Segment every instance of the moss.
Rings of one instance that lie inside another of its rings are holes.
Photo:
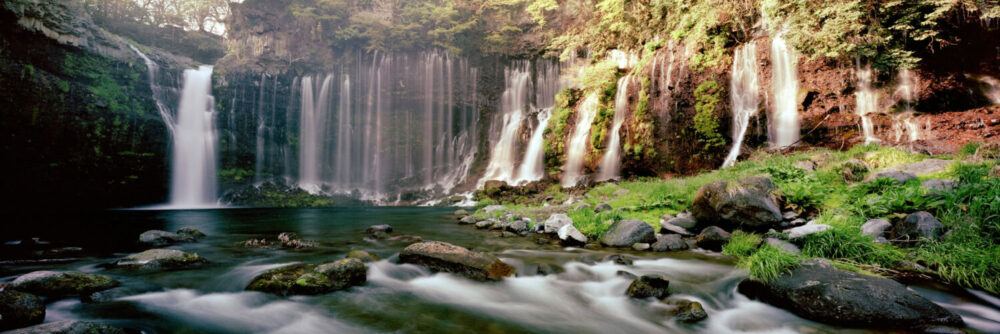
[[[715,114],[716,110],[716,106],[720,101],[718,96],[720,89],[719,85],[714,81],[709,80],[701,83],[696,89],[694,93],[696,114],[693,120],[693,127],[696,134],[705,151],[711,151],[719,149],[725,145],[725,141],[719,130],[719,119]]]

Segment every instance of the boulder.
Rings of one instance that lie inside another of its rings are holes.
[[[890,222],[884,219],[870,219],[861,226],[862,236],[870,236],[874,238],[883,237],[885,236],[885,232],[893,225]]]
[[[917,176],[911,173],[902,171],[892,170],[884,170],[872,174],[868,176],[865,180],[866,182],[870,182],[880,178],[886,178],[891,179],[895,181],[900,184],[903,184],[911,180],[915,180]]]
[[[794,240],[799,239],[808,235],[819,233],[823,232],[832,228],[832,226],[824,224],[809,223],[805,225],[789,229],[784,231],[788,236],[789,240]]]
[[[600,203],[602,204],[598,204],[594,209],[594,211],[599,213],[600,212],[609,211],[613,209],[609,204],[605,203]]]
[[[681,216],[675,217],[669,220],[665,221],[665,224],[661,223],[661,227],[663,225],[670,225],[682,228],[686,230],[691,229],[696,227],[697,222],[693,216],[687,215]]]
[[[477,229],[486,229],[494,225],[494,221],[488,220],[483,220],[485,221],[480,221],[474,224]]]
[[[465,216],[460,219],[459,220],[459,224],[466,224],[464,225],[474,224],[476,223],[476,219],[474,217],[470,216]]]
[[[187,253],[178,250],[168,249],[151,249],[143,252],[130,255],[114,263],[114,266],[128,269],[149,270],[162,270],[185,269],[201,266],[209,261],[195,254]]]
[[[894,225],[891,231],[893,241],[908,242],[916,241],[923,239],[940,240],[947,228],[931,214],[925,211],[919,211],[908,215],[904,220]]]
[[[504,230],[510,232],[514,233],[518,233],[525,232],[529,230],[528,224],[522,220],[512,221],[503,225]]]
[[[932,159],[925,159],[925,160],[915,163],[899,165],[891,168],[893,170],[904,172],[917,175],[921,175],[932,174],[946,169],[954,160]]]
[[[683,236],[690,236],[694,235],[684,228],[670,224],[661,224],[660,233],[667,234],[675,234]]]
[[[947,192],[953,190],[958,184],[957,180],[951,179],[944,180],[938,179],[932,179],[922,182],[922,186],[931,190],[935,193]]]
[[[463,209],[459,209],[455,211],[454,211],[453,215],[457,216],[459,218],[469,215],[469,212]]]
[[[614,223],[606,230],[600,240],[601,245],[612,247],[630,247],[636,243],[651,243],[656,241],[654,228],[643,221],[639,220],[622,220]]]
[[[559,229],[568,224],[572,225],[573,221],[569,216],[563,213],[552,214],[543,224],[544,228],[543,232],[549,234],[556,233]]]
[[[676,234],[660,234],[662,235],[657,235],[656,240],[651,246],[651,250],[656,252],[675,251],[685,250],[688,249],[687,243],[683,240],[681,236]]]
[[[247,286],[246,290],[257,291],[282,295],[312,295],[328,293],[348,288],[352,286],[363,285],[366,281],[366,266],[360,259],[348,258],[318,265],[308,264],[294,264],[270,270],[255,277]]]
[[[384,239],[389,237],[389,233],[393,232],[393,228],[389,225],[385,224],[381,224],[379,225],[374,225],[367,228],[365,232],[370,238],[377,239]]]
[[[770,228],[777,226],[782,222],[782,215],[776,200],[771,194],[776,187],[769,177],[749,177],[735,181],[717,181],[706,184],[699,188],[691,208],[694,217],[699,224],[718,224],[726,227],[757,231],[765,231]]]
[[[865,176],[871,169],[870,165],[859,159],[849,159],[840,165],[840,174],[845,181],[852,182],[857,182],[863,180]]]
[[[184,242],[194,242],[194,237],[187,235],[182,235],[160,230],[148,230],[139,235],[139,243],[151,247],[161,247]]]
[[[43,322],[46,314],[45,304],[36,296],[31,294],[10,289],[0,290],[0,331],[34,325]]]
[[[434,271],[455,273],[471,279],[483,281],[488,280],[500,280],[505,277],[513,275],[515,271],[513,267],[488,254],[474,252],[466,248],[443,242],[435,241],[429,241],[409,245],[399,255],[400,262],[414,264],[429,268]]]
[[[791,254],[798,254],[802,251],[795,245],[786,241],[774,238],[765,238],[765,243],[776,248],[783,250]]]
[[[708,316],[701,304],[697,301],[680,300],[670,302],[677,307],[673,311],[674,317],[679,321],[688,323],[692,323],[700,321],[704,319]]]
[[[489,180],[484,183],[483,190],[487,196],[493,197],[501,194],[502,192],[510,189],[510,186],[506,182],[499,180]]]
[[[738,291],[750,297],[787,310],[809,320],[840,326],[874,328],[919,330],[929,326],[963,326],[962,318],[909,290],[905,286],[887,278],[875,277],[838,269],[826,261],[818,259],[809,261],[767,283],[745,280],[739,284]]]
[[[668,289],[670,281],[659,275],[643,275],[632,282],[629,286],[626,292],[626,295],[633,298],[641,299],[653,297],[661,299],[670,295]]]
[[[588,238],[571,224],[567,224],[560,228],[557,232],[557,236],[559,239],[561,244],[565,246],[580,246],[584,245],[588,242]]]
[[[344,258],[354,259],[358,259],[364,262],[375,262],[381,259],[375,255],[362,250],[351,250]]]
[[[41,296],[56,297],[72,295],[83,295],[98,291],[110,289],[119,286],[120,282],[103,275],[90,273],[74,272],[34,271],[23,275],[14,280],[11,284],[11,288],[21,291],[27,292]]]
[[[733,235],[716,226],[709,226],[702,230],[696,238],[697,246],[704,249],[716,251],[721,251],[723,245],[729,241]]]
[[[632,245],[632,249],[636,251],[646,251],[650,249],[651,247],[649,243],[636,243]]]
[[[106,324],[76,320],[61,320],[59,321],[51,322],[6,332],[3,334],[125,334],[129,332],[121,328],[112,326]]]
[[[183,237],[189,237],[193,239],[202,238],[208,236],[196,228],[189,226],[180,228],[177,232],[177,234]]]
[[[88,303],[101,303],[110,302],[120,298],[131,296],[137,294],[137,291],[126,287],[118,287],[107,290],[90,293],[81,297],[81,301]]]
[[[490,213],[507,210],[507,207],[502,205],[491,205],[483,208],[483,212],[488,214]]]

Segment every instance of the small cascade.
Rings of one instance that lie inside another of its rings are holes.
[[[732,131],[733,145],[722,166],[724,168],[734,165],[740,152],[750,120],[758,112],[760,101],[760,89],[758,84],[756,50],[755,44],[751,42],[739,47],[735,51],[731,74],[730,93],[733,117]]]
[[[858,61],[855,73],[857,81],[856,100],[856,114],[860,115],[863,134],[865,139],[865,144],[881,141],[874,136],[874,127],[871,119],[870,114],[877,112],[879,102],[877,93],[872,87],[872,72],[869,64],[862,68],[859,60]]]
[[[480,186],[489,180],[499,180],[508,183],[514,183],[514,177],[517,152],[517,136],[520,131],[525,112],[529,108],[528,93],[531,89],[531,74],[529,66],[513,66],[505,69],[505,83],[506,87],[501,97],[500,114],[503,120],[499,139],[493,146],[488,166],[483,176],[478,182]]]
[[[987,75],[983,75],[975,78],[984,85],[983,90],[984,95],[994,104],[1000,104],[1000,81],[996,78]]]
[[[771,46],[771,54],[773,70],[773,78],[772,82],[774,101],[774,109],[769,120],[770,126],[769,138],[773,147],[783,148],[798,143],[800,128],[798,110],[798,82],[796,64],[796,58],[791,50],[787,45],[781,34],[773,38]]]
[[[596,115],[599,104],[599,99],[597,93],[591,93],[586,97],[577,114],[577,122],[571,136],[567,148],[567,152],[566,163],[561,183],[565,187],[571,187],[576,185],[582,176],[583,166],[585,162],[587,149],[590,145],[589,141],[591,126]]]
[[[538,180],[544,178],[544,166],[543,162],[544,158],[543,146],[544,142],[544,133],[551,115],[551,108],[545,108],[537,113],[538,124],[534,130],[519,170],[518,176],[514,183],[528,182]]]
[[[609,134],[609,141],[606,152],[600,163],[599,170],[596,181],[604,181],[620,177],[621,150],[620,135],[620,129],[624,122],[629,112],[629,89],[634,80],[630,74],[618,79],[615,100],[615,112],[613,120],[612,130]]]
[[[635,66],[636,63],[638,63],[639,58],[637,54],[630,52],[626,52],[616,49],[608,51],[607,57],[616,63],[619,69],[629,69]]]
[[[917,86],[916,79],[908,69],[901,69],[897,76],[897,86],[893,96],[897,101],[902,102],[902,111],[896,114],[894,118],[893,130],[896,142],[903,142],[904,138],[909,142],[920,140],[921,136],[921,130],[913,121],[915,110],[914,112],[913,103],[916,99],[917,95]]]
[[[157,110],[168,129],[171,135],[174,133],[174,121],[170,109],[165,101],[163,89],[157,82],[159,70],[159,66],[133,45],[129,44],[129,47],[141,57],[147,67],[149,84]]]
[[[286,172],[285,155],[289,149],[287,141],[279,130],[281,124],[284,120],[278,113],[277,107],[278,83],[277,76],[272,76],[269,83],[266,73],[262,73],[259,83],[259,90],[258,99],[255,104],[256,132],[256,142],[255,165],[254,183],[258,184],[271,177],[284,176]],[[270,88],[270,94],[268,94],[268,88]]]
[[[177,119],[175,126],[171,172],[172,170],[170,206],[178,208],[188,208],[211,207],[216,205],[216,131],[214,125],[214,99],[211,94],[212,66],[202,66],[197,70],[190,69],[184,71],[184,82]]]

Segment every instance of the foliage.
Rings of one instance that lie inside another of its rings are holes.
[[[720,101],[718,96],[720,88],[715,81],[705,81],[698,86],[694,93],[696,103],[695,108],[697,112],[694,118],[694,129],[700,143],[702,144],[705,151],[711,151],[725,146],[725,141],[719,130],[719,119],[715,114],[716,106]]]
[[[244,169],[240,168],[232,168],[228,169],[223,169],[218,171],[218,176],[222,179],[227,181],[236,182],[243,182],[241,181],[252,179],[255,174],[253,170]]]
[[[757,251],[764,239],[759,235],[738,230],[733,233],[733,237],[723,246],[722,251],[723,254],[735,257],[745,257],[750,255]]]
[[[607,229],[616,221],[624,219],[621,213],[616,210],[610,210],[597,213],[591,208],[585,207],[569,212],[568,216],[573,220],[573,224],[577,229],[590,238],[600,238]]]
[[[780,275],[798,266],[800,260],[798,256],[789,253],[779,248],[764,243],[755,253],[738,259],[737,266],[747,271],[751,279],[762,282],[768,282],[776,278]]]

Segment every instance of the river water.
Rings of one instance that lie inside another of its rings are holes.
[[[47,300],[47,322],[68,319],[92,320],[152,333],[516,333],[792,333],[871,332],[866,330],[838,328],[805,320],[788,312],[750,299],[736,292],[736,286],[745,276],[726,256],[698,251],[667,253],[629,253],[635,259],[631,266],[602,260],[609,252],[535,244],[536,237],[496,238],[492,233],[456,224],[450,208],[369,207],[330,209],[232,209],[181,211],[116,211],[49,218],[19,218],[17,223],[0,226],[5,244],[0,257],[0,280],[8,282],[21,274],[36,270],[71,270],[102,273],[118,280],[138,293],[102,304],[83,303],[77,298]],[[493,254],[517,268],[518,277],[490,283],[472,281],[449,274],[435,274],[417,266],[394,263],[405,243],[364,240],[364,229],[373,224],[392,224],[394,233],[444,241]],[[325,295],[284,297],[243,290],[253,277],[269,269],[296,262],[318,263],[339,259],[352,249],[365,250],[384,259],[369,265],[366,285]],[[168,247],[198,254],[212,262],[198,269],[150,273],[103,269],[100,265],[141,250],[134,242],[142,231],[153,229],[173,231],[185,226],[193,226],[209,235],[198,242]],[[997,298],[983,293],[914,286],[915,291],[961,315],[975,332],[1000,332],[1000,314]],[[710,317],[696,324],[677,323],[669,315],[669,305],[660,301],[631,299],[623,295],[630,282],[617,273],[662,274],[670,280],[671,297],[700,301]],[[80,257],[54,262],[23,261],[26,254],[13,251],[12,241],[31,237],[86,249]],[[280,232],[293,232],[318,243],[318,247],[302,250],[271,250],[242,247],[239,243],[246,239],[275,238]]]

